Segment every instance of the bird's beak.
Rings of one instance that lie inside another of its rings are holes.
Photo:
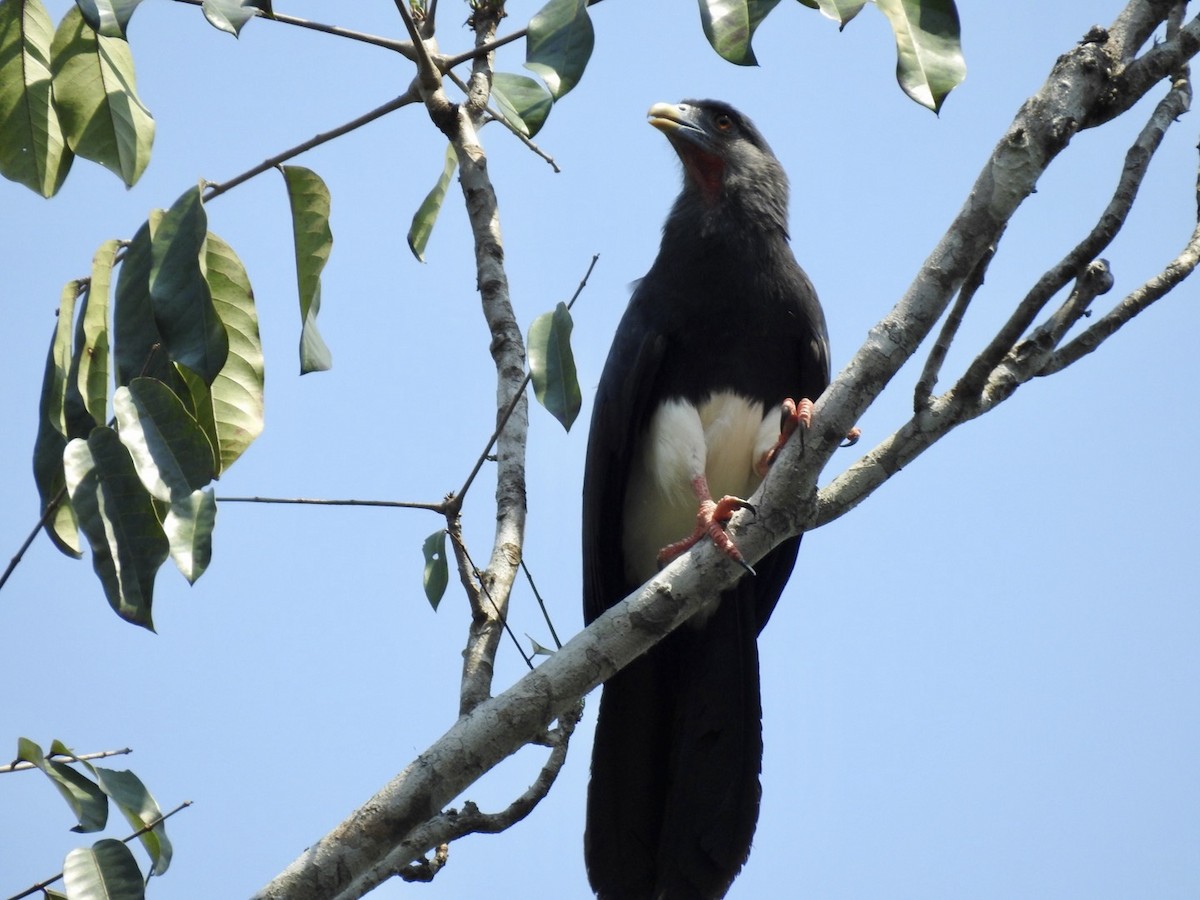
[[[703,134],[702,130],[694,123],[692,107],[683,104],[656,103],[647,112],[649,123],[669,137],[695,137]]]

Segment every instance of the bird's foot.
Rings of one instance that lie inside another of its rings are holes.
[[[663,548],[657,556],[658,566],[663,567],[706,537],[710,538],[718,549],[750,573],[755,574],[754,569],[747,563],[729,535],[725,530],[725,526],[736,512],[742,508],[755,512],[754,506],[745,500],[731,496],[725,496],[715,502],[710,498],[702,498],[697,515],[696,529],[688,536]]]
[[[846,448],[854,446],[860,438],[862,433],[860,428],[855,425],[848,433],[844,441],[840,446]]]
[[[806,429],[811,427],[814,406],[811,400],[803,398],[798,401],[786,398],[781,405],[781,417],[780,434],[775,444],[760,456],[754,467],[756,472],[761,478],[765,476],[775,458],[785,445],[790,437],[802,423]]]

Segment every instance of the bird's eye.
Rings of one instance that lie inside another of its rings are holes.
[[[728,115],[724,114],[719,114],[714,121],[715,127],[722,133],[729,133],[733,131],[734,125],[732,118]]]

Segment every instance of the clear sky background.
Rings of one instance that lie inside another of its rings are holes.
[[[847,517],[805,538],[797,571],[761,641],[765,721],[764,800],[754,850],[731,898],[1196,897],[1200,891],[1200,592],[1197,586],[1197,282],[1189,282],[1067,373],[1023,387],[1002,409],[953,433]],[[424,512],[221,505],[211,568],[192,588],[167,564],[155,587],[157,636],[121,622],[109,609],[88,561],[72,563],[40,538],[0,597],[0,756],[14,752],[18,735],[86,750],[133,746],[127,759],[165,808],[196,801],[169,824],[177,858],[151,896],[196,900],[250,895],[438,738],[454,719],[467,610],[453,584],[436,615],[421,594],[421,542],[441,521]],[[1020,104],[1093,23],[1110,23],[1120,1],[960,3],[969,77],[935,118],[896,88],[892,39],[884,18],[869,8],[844,31],[796,3],[782,3],[758,33],[759,69],[733,68],[707,48],[693,2],[612,0],[593,9],[598,44],[589,71],[536,139],[564,168],[559,176],[497,126],[483,131],[500,206],[514,304],[524,326],[572,292],[595,252],[602,258],[574,313],[584,412],[569,435],[540,408],[532,408],[527,559],[563,636],[579,629],[579,494],[590,399],[630,283],[649,267],[680,173],[673,151],[643,117],[650,104],[696,96],[728,99],[756,120],[792,177],[792,243],[825,302],[837,370],[912,280]],[[256,291],[267,359],[267,431],[216,487],[219,495],[435,500],[461,483],[492,429],[494,376],[457,184],[420,265],[404,245],[410,217],[441,169],[444,141],[415,106],[300,158],[330,184],[335,247],[324,278],[321,329],[335,356],[332,372],[298,377],[299,326],[285,186],[268,173],[209,205],[210,226],[242,255]],[[383,50],[265,22],[250,22],[239,42],[208,27],[194,6],[146,2],[130,26],[141,93],[159,123],[152,164],[131,192],[104,170],[78,162],[59,198],[45,202],[13,183],[0,183],[0,293],[5,314],[0,362],[0,552],[7,561],[38,516],[30,465],[41,371],[63,282],[86,274],[103,239],[131,236],[151,208],[166,206],[200,177],[218,181],[395,97],[410,83],[411,64]],[[1076,138],[1013,221],[943,377],[956,375],[1037,277],[1084,235],[1110,196],[1127,144],[1150,112],[1146,103],[1121,123]],[[580,837],[595,696],[552,796],[508,834],[460,840],[433,885],[387,884],[375,897],[587,897]],[[1171,131],[1125,231],[1107,253],[1121,297],[1175,256],[1195,223],[1196,114]],[[0,778],[0,896],[59,871],[65,852],[91,839],[69,833],[70,814],[40,774]],[[403,29],[391,2],[280,2],[277,10],[398,37]],[[497,810],[529,783],[545,751],[524,751],[462,797]],[[867,450],[907,418],[917,361],[861,421]],[[477,561],[491,549],[491,478],[477,486],[466,509],[467,536]],[[528,588],[517,589],[511,613],[515,632],[551,643]],[[441,49],[466,48],[465,6],[442,0]],[[497,691],[523,674],[519,656],[506,644],[497,663]],[[541,4],[513,0],[507,24],[519,28]],[[500,68],[521,72],[521,44],[501,53]],[[842,450],[828,479],[857,458]]]

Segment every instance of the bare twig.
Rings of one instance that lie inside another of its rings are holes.
[[[291,159],[305,152],[359,128],[387,114],[419,100],[417,92],[411,87],[408,91],[372,110],[344,124],[315,136],[306,141],[267,159],[250,169],[224,182],[207,184],[203,198],[207,202],[256,176],[279,166]],[[187,0],[177,0],[177,2],[187,2]]]
[[[85,754],[50,754],[47,759],[70,759],[82,761],[87,761],[106,758],[133,753],[131,748],[122,748],[120,749],[99,751]],[[18,761],[13,763],[0,766],[0,774],[29,770],[36,770],[37,768],[34,764],[24,761]]]
[[[960,289],[956,301],[943,324],[914,390],[914,413],[928,407],[943,364],[973,298],[982,285],[987,268],[995,254],[995,243],[986,251]]]
[[[986,348],[973,361],[953,390],[962,396],[977,396],[995,369],[1015,345],[1052,297],[1075,277],[1109,245],[1124,224],[1154,155],[1161,144],[1166,131],[1189,107],[1191,91],[1187,78],[1179,78],[1156,106],[1145,125],[1126,154],[1122,170],[1112,197],[1094,227],[1060,262],[1041,277]]]
[[[294,16],[277,13],[269,15],[260,11],[257,15],[263,19],[328,34],[395,51],[411,59],[414,55],[413,45],[409,42],[390,39],[337,26],[320,23]],[[175,0],[175,2],[202,7],[205,0]]]
[[[333,506],[381,507],[388,508],[418,509],[441,513],[445,512],[446,501],[434,502],[370,500],[349,499],[297,498],[253,497],[216,497],[219,503],[246,503]]]
[[[532,378],[531,373],[526,373],[518,389],[500,415],[495,430],[481,453],[463,485],[454,497],[460,506],[467,492],[485,461],[489,459],[494,446]],[[582,293],[599,259],[599,254],[594,254],[585,273],[571,298],[567,304],[568,310],[572,309],[575,303]]]
[[[523,558],[521,566],[549,629],[556,648],[561,649],[562,643],[555,629],[544,600],[537,588],[530,571]]]
[[[566,760],[570,739],[582,715],[584,703],[580,701],[560,716],[558,725],[547,733],[544,743],[551,748],[551,752],[534,782],[504,810],[498,813],[484,813],[471,801],[464,802],[462,811],[450,809],[434,817],[413,832],[375,869],[363,877],[352,892],[357,897],[396,874],[406,881],[429,881],[445,863],[450,842],[473,833],[498,833],[524,819],[549,792]],[[433,860],[427,860],[424,855],[432,848],[435,853]]]
[[[1130,320],[1168,293],[1195,270],[1200,260],[1200,225],[1198,225],[1181,253],[1157,275],[1126,296],[1121,303],[1099,319],[1081,334],[1054,354],[1038,374],[1043,376],[1053,374],[1092,352]]]
[[[0,589],[2,589],[23,558],[40,531],[46,526],[56,513],[59,506],[67,493],[67,488],[64,486],[47,505],[41,516],[9,562],[0,578]]]

